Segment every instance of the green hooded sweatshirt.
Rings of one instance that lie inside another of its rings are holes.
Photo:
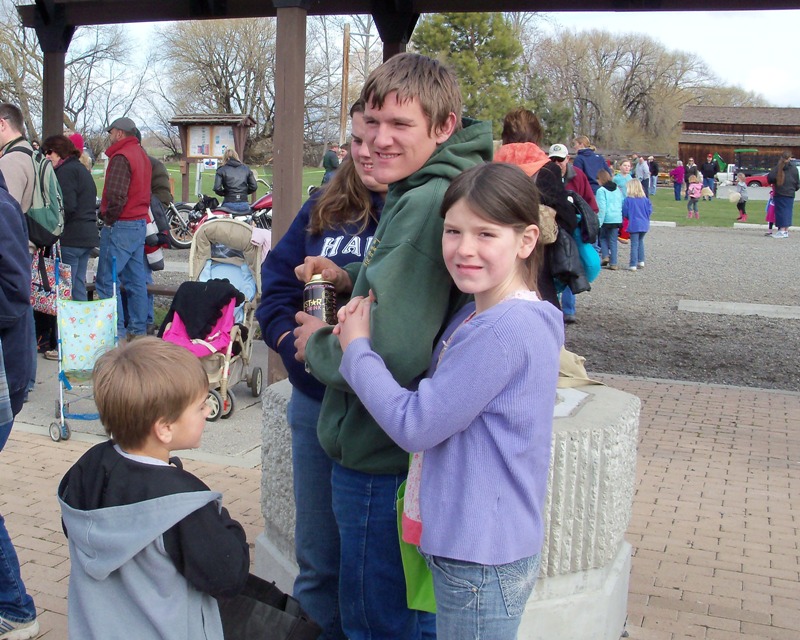
[[[453,284],[443,260],[441,245],[443,222],[440,212],[443,197],[452,180],[465,170],[491,160],[493,151],[491,123],[464,119],[462,128],[440,145],[422,168],[404,180],[390,185],[385,204],[372,244],[363,262],[347,265],[353,283],[353,296],[367,296],[371,288],[376,298],[371,310],[371,343],[399,384],[412,389],[428,369],[435,341],[449,318],[467,300]],[[327,454],[346,468],[373,474],[399,474],[408,471],[408,454],[398,447],[378,425],[338,372],[342,354],[338,339],[328,328],[313,333],[306,346],[306,360],[312,374],[327,386],[318,425],[318,437]]]

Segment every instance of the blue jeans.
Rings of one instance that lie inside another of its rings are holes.
[[[96,289],[99,300],[111,297],[113,292],[112,269],[112,257],[116,257],[117,274],[126,291],[129,320],[127,333],[135,335],[146,335],[147,302],[146,279],[144,261],[145,220],[119,220],[111,227],[104,226],[101,231],[100,246],[100,254],[97,269]],[[121,295],[117,295],[118,321],[118,335],[125,336],[124,314]]]
[[[82,247],[68,247],[62,245],[61,251],[63,262],[70,265],[72,276],[72,300],[87,301],[86,280],[86,275],[92,248]]]
[[[703,187],[707,187],[712,191],[712,195],[714,192],[715,182],[715,178],[705,178],[704,176],[703,181]]]
[[[645,263],[644,237],[647,232],[632,232],[630,235],[630,256],[629,267],[637,266],[638,263]]]
[[[29,622],[36,618],[36,611],[33,599],[27,592],[21,577],[19,562],[17,555],[6,528],[4,517],[0,513],[0,615],[12,622]]]
[[[649,195],[655,195],[657,187],[657,176],[655,176],[651,175],[649,181]]]
[[[31,368],[30,379],[28,384],[27,391],[30,392],[34,390],[36,382],[38,363],[38,348],[33,308],[31,306],[29,313],[30,318],[29,319],[30,328],[29,333],[29,351],[32,363]]]
[[[674,193],[674,198],[677,202],[681,200],[681,191],[683,186],[682,183],[676,182],[673,183]]]
[[[358,472],[334,463],[332,473],[333,509],[338,524],[341,543],[340,600],[343,630],[350,640],[416,640],[422,638],[435,638],[435,615],[407,609],[405,579],[400,555],[396,505],[397,490],[407,475],[375,475]]]
[[[609,265],[617,265],[618,253],[618,243],[619,227],[615,226],[609,226],[603,225],[600,229],[600,238],[601,258],[609,257]]]
[[[562,311],[565,316],[570,315],[574,316],[576,312],[575,303],[575,296],[569,287],[566,287],[563,291],[561,295],[561,301]]]
[[[223,206],[227,209],[234,211],[245,213],[250,212],[250,204],[246,201],[230,201],[228,202],[223,202]]]
[[[317,423],[322,403],[294,388],[287,411],[287,419],[291,429],[293,476],[296,521],[295,532],[295,550],[299,573],[294,584],[293,594],[308,615],[323,628],[322,640],[344,640],[339,613],[339,580],[340,548],[339,533],[332,506],[331,474],[333,463],[320,445],[317,435]]]
[[[515,640],[522,615],[539,573],[540,554],[501,565],[484,565],[434,556],[425,556],[433,575],[434,590],[437,606],[437,640]]]

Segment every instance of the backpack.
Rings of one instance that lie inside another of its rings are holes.
[[[64,226],[64,211],[62,191],[52,164],[41,152],[17,146],[7,150],[22,152],[30,156],[33,164],[34,172],[34,183],[32,203],[30,209],[25,212],[30,242],[39,247],[47,247],[55,243],[62,234]]]

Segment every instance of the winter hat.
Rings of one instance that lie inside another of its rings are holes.
[[[84,148],[84,141],[82,135],[76,132],[67,136],[68,138],[74,145],[79,152],[82,153]]]

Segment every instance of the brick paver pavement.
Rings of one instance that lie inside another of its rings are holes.
[[[800,551],[798,547],[800,468],[800,394],[610,376],[597,376],[609,384],[643,398],[634,510],[627,537],[634,549],[628,608],[628,632],[633,640],[726,639],[737,638],[783,640],[800,638]],[[54,495],[61,476],[89,445],[83,442],[52,443],[47,437],[15,431],[0,458],[0,508],[21,558],[23,576],[40,612],[43,639],[66,640],[66,602],[69,562]],[[260,471],[186,460],[185,467],[225,494],[225,505],[244,524],[251,545],[263,528],[259,501]]]

